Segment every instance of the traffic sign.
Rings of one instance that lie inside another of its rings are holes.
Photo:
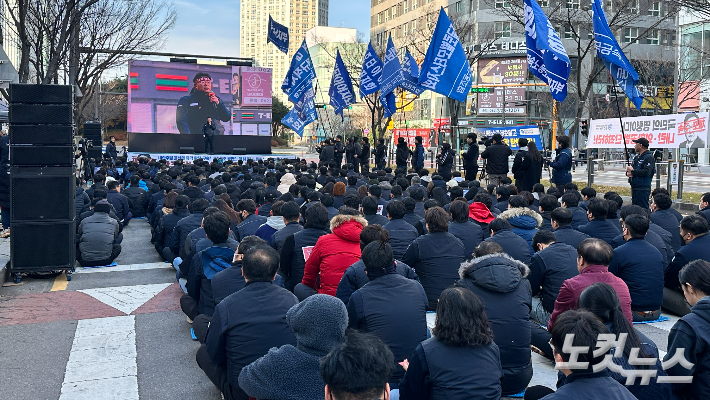
[[[365,135],[368,135],[370,131],[368,128],[365,128],[363,131]]]

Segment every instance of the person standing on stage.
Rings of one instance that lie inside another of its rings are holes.
[[[231,118],[231,114],[224,103],[212,90],[212,78],[208,73],[202,72],[198,72],[193,79],[194,86],[189,95],[181,98],[178,102],[176,114],[176,124],[180,134],[198,134],[203,133],[201,129],[208,116],[227,123]]]
[[[334,147],[335,159],[336,164],[338,168],[342,165],[344,151],[344,147],[342,143],[342,137],[341,135],[337,135],[335,139]]]
[[[203,125],[202,130],[205,145],[204,152],[211,155],[214,154],[214,136],[217,129],[216,125],[213,121],[211,117],[207,117],[207,122]]]
[[[106,151],[107,157],[111,159],[112,161],[112,165],[114,164],[118,156],[116,143],[115,142],[115,138],[114,136],[110,136],[110,140],[106,147]]]
[[[478,165],[479,149],[477,141],[477,134],[472,132],[467,135],[467,143],[469,147],[465,154],[464,152],[463,158],[465,173],[465,179],[469,181],[477,180]]]
[[[655,170],[655,160],[653,154],[649,150],[649,141],[642,137],[632,141],[635,143],[635,150],[636,154],[631,165],[627,166],[626,175],[629,179],[631,185],[632,195],[632,205],[638,205],[647,211],[649,208],[649,197],[651,193],[651,185]]]

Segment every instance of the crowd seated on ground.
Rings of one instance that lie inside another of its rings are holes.
[[[122,230],[129,224],[148,223],[156,253],[176,268],[176,278],[185,294],[179,300],[195,339],[201,343],[195,360],[226,399],[430,399],[496,399],[525,392],[525,398],[633,399],[710,398],[710,336],[710,280],[709,194],[704,195],[699,214],[682,217],[672,209],[667,192],[654,191],[650,209],[626,205],[616,192],[601,193],[570,183],[548,188],[539,183],[518,189],[507,176],[496,176],[496,185],[464,180],[458,171],[397,168],[377,168],[372,171],[356,157],[339,166],[333,161],[309,162],[196,160],[193,164],[141,158],[119,170],[104,161],[85,190],[77,188],[77,260],[84,267],[110,265],[121,251]],[[652,369],[660,376],[693,376],[693,383],[641,385],[610,369],[572,368],[562,364],[557,388],[529,387],[533,373],[531,349],[559,364],[576,359],[596,363],[608,356],[625,369]],[[677,347],[695,367],[662,369],[660,362],[646,366],[634,366],[631,347],[638,347],[641,355],[658,358],[657,345],[634,329],[633,321],[655,322],[664,308],[683,317],[670,332],[668,361]],[[605,353],[571,352],[569,345],[595,347],[598,334],[627,335],[627,346],[620,355],[612,345]],[[433,330],[427,327],[427,312],[436,312]],[[576,334],[569,344],[564,337]]]

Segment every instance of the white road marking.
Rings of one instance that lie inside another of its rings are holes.
[[[135,316],[118,316],[113,317],[82,320],[78,321],[74,339],[66,368],[64,380],[61,391],[60,400],[82,400],[86,399],[117,400],[139,400],[137,376]]]
[[[134,311],[139,307],[144,304],[170,285],[170,283],[164,283],[160,284],[156,284],[129,286],[112,287],[80,290],[78,291],[91,296],[100,301],[127,314],[129,314]]]
[[[102,273],[112,272],[133,271],[155,269],[173,269],[172,265],[168,263],[160,262],[155,263],[132,264],[128,265],[118,265],[113,267],[93,268],[77,268],[74,274]]]

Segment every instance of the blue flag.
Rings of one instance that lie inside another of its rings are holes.
[[[331,84],[329,91],[330,103],[335,109],[335,114],[340,114],[342,120],[343,114],[343,109],[355,102],[355,93],[353,88],[351,79],[349,75],[338,50],[336,57],[335,66],[332,77]]]
[[[641,108],[643,97],[635,85],[639,82],[639,76],[622,51],[610,29],[603,8],[598,0],[592,0],[593,22],[593,26],[597,56],[602,59],[605,65],[614,79],[634,105],[639,109]]]
[[[412,56],[407,49],[402,65],[402,68],[404,76],[404,80],[400,86],[404,89],[418,96],[426,89],[420,86],[418,82],[420,74],[419,67],[416,62],[413,56]]]
[[[425,88],[461,102],[465,102],[472,83],[472,72],[462,45],[450,20],[442,6],[435,30],[423,62],[419,79],[419,84]]]
[[[360,93],[361,97],[374,93],[380,89],[380,79],[383,68],[383,63],[379,56],[376,53],[370,41],[366,54],[365,52],[362,68],[360,82]]]
[[[563,102],[567,95],[567,82],[570,71],[570,60],[558,35],[536,0],[525,0],[525,24],[527,51],[528,67],[533,74],[548,84],[552,95],[555,100]]]
[[[396,106],[391,108],[391,105],[395,103],[386,97],[395,90],[404,80],[404,74],[398,56],[397,51],[390,36],[388,39],[387,50],[386,48],[383,70],[380,80],[380,100],[384,107],[384,116],[388,117],[392,115],[396,112]]]
[[[312,81],[316,76],[311,59],[310,55],[308,51],[305,38],[302,44],[294,55],[289,69],[282,85],[282,89],[288,96],[291,101],[295,103],[300,99],[303,94],[308,88],[312,88]]]
[[[317,114],[315,108],[315,98],[313,89],[311,86],[303,95],[299,101],[295,103],[293,109],[280,121],[285,125],[289,127],[301,137],[302,137],[305,126],[317,119]]]
[[[289,41],[289,37],[288,28],[274,21],[269,14],[269,21],[268,30],[267,43],[274,43],[277,48],[284,53],[288,54]]]

